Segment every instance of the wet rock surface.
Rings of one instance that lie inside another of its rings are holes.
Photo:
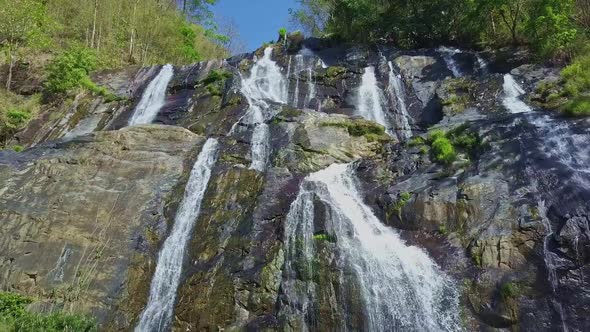
[[[95,314],[106,329],[130,329],[146,303],[159,248],[171,226],[191,167],[206,135],[220,138],[220,153],[203,201],[203,207],[187,249],[172,327],[176,330],[301,330],[304,324],[312,330],[364,329],[366,322],[354,278],[342,278],[338,267],[339,253],[324,223],[328,208],[315,204],[314,232],[317,237],[315,274],[310,278],[301,275],[285,283],[285,221],[305,177],[334,163],[354,163],[358,183],[365,200],[383,223],[395,229],[408,244],[422,247],[455,282],[458,289],[465,330],[554,330],[585,331],[589,329],[590,287],[588,282],[590,251],[589,207],[590,189],[587,120],[564,120],[545,110],[513,115],[503,106],[503,74],[511,73],[527,93],[523,100],[550,110],[540,85],[557,81],[558,69],[527,65],[527,52],[505,50],[489,53],[447,50],[400,51],[395,49],[343,48],[321,40],[290,40],[286,49],[276,45],[272,57],[286,77],[287,100],[281,104],[268,99],[270,113],[262,122],[269,127],[269,161],[265,173],[252,169],[252,124],[247,121],[251,101],[240,91],[241,82],[265,52],[176,68],[164,105],[154,122],[171,126],[125,127],[148,82],[160,71],[158,67],[103,74],[98,81],[126,99],[110,102],[84,94],[53,108],[64,116],[51,120],[48,112],[22,134],[22,141],[33,148],[19,154],[0,151],[0,284],[2,288],[37,296],[45,309],[64,307]],[[373,66],[383,109],[395,130],[401,128],[398,104],[390,99],[390,63],[403,85],[412,140],[404,141],[384,134],[386,128],[358,116],[358,98],[364,68]],[[312,285],[318,289],[312,312],[301,321],[285,289]],[[433,128],[447,133],[457,150],[457,159],[450,163],[438,162],[431,138]],[[349,302],[336,303],[344,286]]]

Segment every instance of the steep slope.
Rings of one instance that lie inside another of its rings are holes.
[[[149,84],[163,69],[159,67],[110,74],[101,81],[129,100],[112,103],[79,95],[80,103],[60,106],[70,120],[39,122],[27,130],[47,133],[28,141],[34,147],[19,154],[0,153],[1,192],[0,263],[11,267],[0,278],[2,289],[30,294],[46,305],[31,309],[66,308],[94,314],[105,329],[130,329],[139,326],[161,250],[174,232],[189,177],[206,137],[218,142],[215,164],[211,164],[198,213],[174,270],[179,275],[171,319],[165,318],[159,330],[267,329],[272,330],[486,330],[490,329],[583,331],[590,328],[590,320],[584,314],[590,304],[587,277],[590,240],[587,217],[589,163],[583,149],[588,139],[587,120],[564,120],[546,111],[533,109],[527,97],[542,81],[555,80],[558,69],[522,65],[522,58],[501,61],[505,56],[442,49],[405,52],[383,47],[379,49],[333,47],[324,41],[308,40],[301,44],[276,45],[244,56],[175,68],[168,84]],[[156,96],[154,126],[127,127],[148,96]],[[75,296],[63,291],[87,269],[90,275]],[[121,192],[120,205],[113,203],[114,192]],[[103,247],[107,255],[86,253]],[[39,256],[27,246],[42,248]]]

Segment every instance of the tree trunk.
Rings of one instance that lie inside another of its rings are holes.
[[[7,56],[8,56],[9,67],[6,84],[6,90],[10,91],[13,72],[14,63],[12,55],[12,50],[10,45],[8,48],[8,52]]]
[[[102,31],[102,25],[100,25],[99,28],[97,44],[97,51],[99,54],[101,45]]]
[[[91,43],[91,48],[94,48],[95,42],[96,30],[96,26],[98,7],[98,0],[95,0],[94,11],[92,28]]]
[[[135,28],[136,20],[136,14],[138,1],[135,1],[133,9],[132,19],[130,35],[129,51],[128,56],[128,62],[131,63],[133,62],[133,57],[135,45],[135,41],[136,27]]]

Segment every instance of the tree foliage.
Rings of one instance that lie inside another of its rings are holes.
[[[406,48],[432,46],[448,43],[466,46],[499,46],[521,44],[530,45],[542,58],[567,53],[580,32],[580,27],[586,32],[590,21],[590,2],[586,0],[417,0],[410,1],[398,0],[299,0],[299,9],[291,10],[292,19],[308,33],[317,36],[324,34],[336,35],[348,41],[363,42],[387,41]]]

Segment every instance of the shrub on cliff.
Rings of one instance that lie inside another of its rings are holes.
[[[457,155],[454,147],[451,141],[448,139],[443,131],[437,130],[432,133],[430,137],[432,152],[434,159],[438,162],[448,165],[453,163],[456,159]]]
[[[62,54],[54,59],[47,69],[47,78],[45,84],[46,91],[52,93],[63,93],[80,86],[89,80],[89,73],[96,68],[96,55],[92,50],[81,47],[76,47]]]

